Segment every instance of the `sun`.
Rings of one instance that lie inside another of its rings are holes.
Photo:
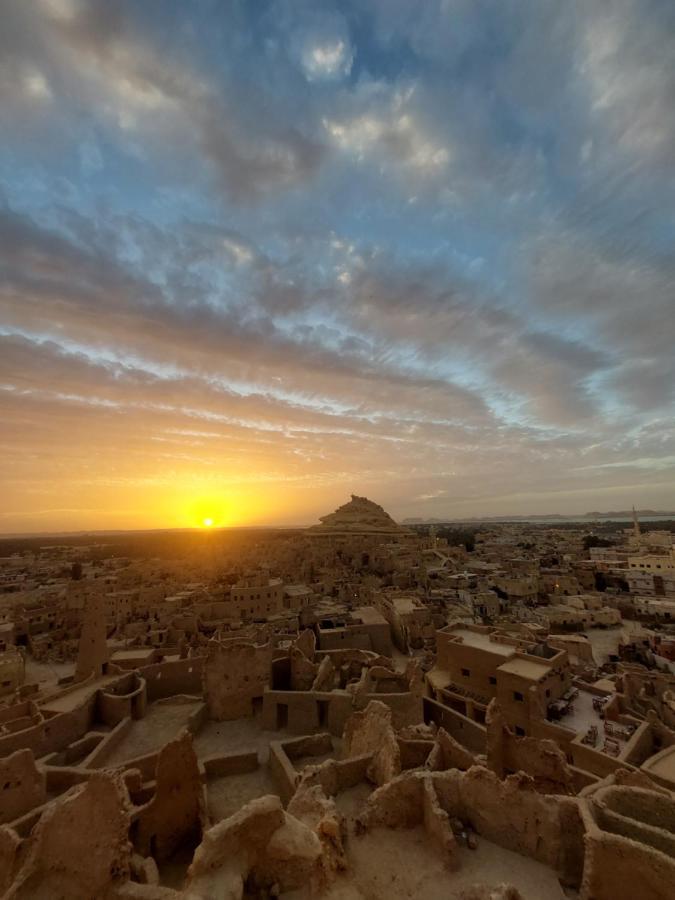
[[[211,517],[207,517],[203,519],[203,523],[202,523],[204,527],[209,528],[213,526],[213,520]]]

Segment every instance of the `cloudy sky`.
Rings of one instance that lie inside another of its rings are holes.
[[[581,512],[640,506],[675,508],[675,4],[670,0],[314,0],[114,0],[0,0],[0,531],[191,525],[208,515],[218,524],[310,523],[355,493],[367,494],[399,517]]]

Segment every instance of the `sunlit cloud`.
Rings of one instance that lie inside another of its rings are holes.
[[[675,323],[671,310],[675,270],[670,237],[673,212],[673,28],[666,4],[628,0],[614,4],[357,2],[172,5],[160,28],[139,4],[103,0],[45,0],[8,4],[0,34],[0,377],[2,530],[171,525],[309,523],[354,492],[373,496],[398,516],[568,512],[619,506],[675,506]]]

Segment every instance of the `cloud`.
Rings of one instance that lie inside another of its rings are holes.
[[[6,1],[0,38],[0,268],[0,408],[3,418],[1,491],[16,514],[30,496],[40,510],[115,508],[121,518],[135,505],[133,490],[147,490],[148,509],[180,483],[252,496],[261,483],[259,516],[283,519],[291,484],[310,519],[351,491],[373,494],[400,515],[485,512],[578,511],[603,505],[675,503],[666,483],[675,453],[672,219],[675,203],[672,174],[672,5],[658,0],[621,0],[612,4],[449,0],[304,3],[273,0],[268,4],[162,4],[161,20],[154,5],[94,0]],[[62,495],[64,483],[73,483],[77,503]]]

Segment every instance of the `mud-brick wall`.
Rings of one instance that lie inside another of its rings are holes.
[[[99,692],[97,700],[97,718],[106,725],[113,726],[119,723],[125,718],[140,719],[144,714],[147,702],[147,685],[145,680],[135,673],[130,673],[114,685],[114,689],[106,689]]]
[[[6,756],[18,749],[28,748],[33,751],[36,758],[61,750],[80,738],[85,734],[94,718],[93,712],[96,697],[92,696],[72,712],[56,714],[29,728],[0,737],[0,757]]]
[[[202,673],[204,662],[204,657],[195,657],[186,659],[162,662],[139,668],[140,675],[146,680],[147,688],[147,698],[149,702],[179,694],[188,694],[202,696]]]
[[[471,720],[461,714],[442,704],[429,698],[423,698],[423,705],[424,721],[428,723],[433,722],[442,727],[456,740],[465,747],[475,753],[485,753],[487,740],[487,730],[485,726]]]
[[[341,737],[347,719],[353,710],[351,694],[342,691],[324,692],[300,691],[266,691],[263,697],[263,727],[270,730],[285,729],[294,734],[309,734],[324,730]]]
[[[0,759],[0,824],[8,823],[21,816],[45,802],[46,798],[46,780],[45,773],[36,767],[35,760],[31,751],[25,749],[17,751],[4,759]]]
[[[583,879],[580,894],[580,900],[667,900],[675,882],[675,860],[650,847],[617,835],[598,831],[586,836],[586,849]]]
[[[262,697],[264,690],[269,684],[272,661],[272,644],[258,645],[242,642],[230,641],[222,643],[212,640],[208,645],[203,673],[204,695],[210,718],[219,721],[230,720],[253,715],[253,700]]]
[[[401,693],[373,693],[367,695],[367,701],[376,700],[382,702],[392,710],[392,724],[395,730],[411,725],[423,723],[423,705],[421,696],[409,692]]]

